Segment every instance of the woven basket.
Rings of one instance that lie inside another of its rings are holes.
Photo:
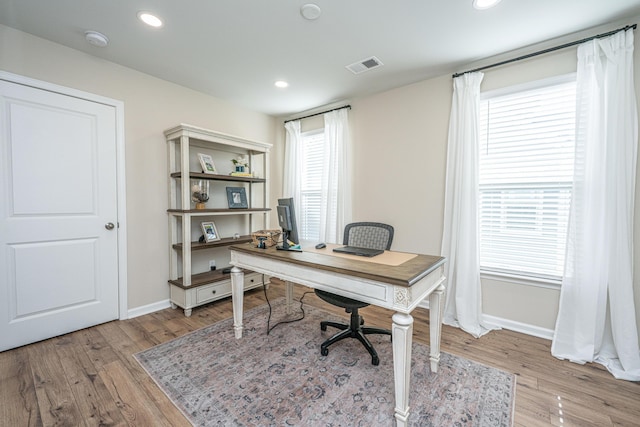
[[[257,246],[260,242],[259,238],[263,237],[267,239],[264,240],[266,247],[270,247],[276,245],[278,242],[281,234],[281,230],[277,229],[270,230],[260,230],[256,231],[251,234],[253,243]]]

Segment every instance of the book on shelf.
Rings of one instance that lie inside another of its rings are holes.
[[[231,176],[246,177],[253,177],[253,174],[249,172],[231,172],[230,174]]]

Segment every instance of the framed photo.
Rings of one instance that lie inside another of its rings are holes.
[[[214,223],[212,222],[202,222],[201,225],[202,230],[204,237],[204,241],[207,243],[215,241],[220,240],[220,237],[218,233]]]
[[[230,209],[239,208],[248,208],[247,198],[246,191],[244,187],[226,187],[227,196],[228,200],[228,205]]]
[[[217,172],[211,156],[207,154],[199,153],[197,155],[199,159],[202,169],[203,172],[209,174],[217,174]]]

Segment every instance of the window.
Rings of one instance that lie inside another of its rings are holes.
[[[479,124],[479,193],[480,261],[481,271],[520,275],[550,280],[560,280],[563,274],[568,220],[572,189],[575,134],[576,85],[574,75],[521,88],[485,94],[481,97]]]
[[[306,132],[302,134],[302,154],[303,160],[301,186],[301,197],[300,224],[298,224],[299,238],[306,240],[320,241],[320,218],[322,194],[322,174],[324,150],[324,130],[317,130],[319,131]]]

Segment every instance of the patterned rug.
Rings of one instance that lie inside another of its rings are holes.
[[[380,356],[380,366],[373,366],[369,355],[356,339],[344,340],[330,347],[328,356],[320,356],[320,344],[335,331],[330,328],[325,332],[320,332],[319,321],[329,319],[342,320],[322,310],[305,305],[305,318],[300,322],[281,324],[266,335],[266,329],[269,307],[265,305],[244,312],[245,329],[243,339],[235,340],[230,318],[136,354],[138,361],[194,426],[395,426],[392,346],[388,336],[369,335]],[[410,398],[410,426],[512,426],[515,380],[514,375],[442,352],[438,374],[430,372],[427,346],[413,342]],[[271,302],[273,309],[271,324],[301,316],[299,306],[294,304],[297,312],[288,317],[284,313],[284,298]]]

